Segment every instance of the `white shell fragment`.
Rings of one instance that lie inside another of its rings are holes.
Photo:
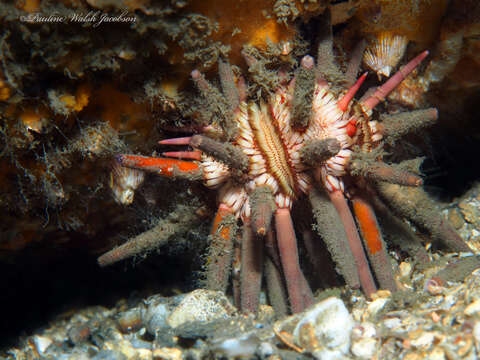
[[[354,322],[352,317],[341,300],[335,297],[331,297],[317,304],[310,310],[306,311],[295,328],[293,334],[297,344],[306,349],[313,354],[316,359],[325,360],[344,359],[350,348],[350,335],[354,325]]]
[[[377,331],[373,323],[368,322],[364,322],[355,326],[352,332],[352,340],[351,351],[353,355],[361,359],[369,359],[373,358],[378,348]]]
[[[43,354],[52,343],[53,342],[50,338],[43,336],[42,336],[37,335],[33,337],[33,341],[36,349],[38,352],[38,353]]]
[[[398,64],[404,55],[408,42],[407,38],[404,36],[396,35],[389,32],[383,32],[375,40],[370,43],[365,52],[364,57],[364,61],[365,65],[375,71],[379,76],[382,75],[386,77],[389,77],[392,71]]]

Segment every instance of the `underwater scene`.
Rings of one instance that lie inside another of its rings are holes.
[[[480,169],[477,155],[480,141],[480,39],[480,3],[476,0],[0,0],[0,358],[61,360],[332,359],[480,359]]]

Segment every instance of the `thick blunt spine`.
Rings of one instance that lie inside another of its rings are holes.
[[[219,205],[211,230],[211,239],[206,270],[206,288],[210,290],[222,291],[225,292],[228,286],[233,256],[233,248],[234,238],[236,231],[236,221],[233,215],[233,210],[228,206],[223,203]]]
[[[152,228],[129,240],[125,243],[109,251],[98,258],[98,264],[103,267],[110,265],[125,259],[143,254],[156,249],[167,243],[171,236],[185,229],[185,225],[198,222],[198,216],[194,210],[188,211],[180,206],[166,218],[159,220],[157,224]]]
[[[243,313],[251,313],[255,314],[258,310],[262,279],[263,269],[263,239],[255,236],[249,222],[245,222],[243,226],[242,236],[241,255],[240,300],[241,304],[240,308]]]
[[[323,36],[319,43],[317,54],[317,65],[316,70],[318,78],[322,80],[325,80],[336,85],[340,85],[343,80],[343,74],[337,65],[333,50],[333,37],[330,12],[327,8],[319,22],[322,28],[318,32]]]
[[[272,191],[268,185],[256,187],[253,192],[249,198],[250,206],[252,210],[252,226],[253,230],[257,235],[261,236],[265,236],[270,229],[273,214],[276,208],[275,200]]]
[[[277,242],[287,287],[288,294],[291,306],[292,312],[295,313],[301,312],[313,302],[313,295],[308,285],[300,268],[296,236],[289,208],[280,208],[275,213],[275,219]]]
[[[229,88],[226,100],[225,97],[220,91],[213,86],[205,79],[204,75],[197,70],[193,70],[191,76],[193,81],[199,90],[206,104],[206,108],[211,112],[214,117],[214,121],[219,123],[227,138],[232,140],[236,135],[237,129],[237,125],[234,120],[234,112],[231,108],[236,101],[232,99],[236,96],[230,91],[230,85],[225,85]],[[224,74],[221,76],[225,76],[224,81],[227,82],[228,74]],[[232,101],[230,104],[228,100]]]
[[[190,141],[190,145],[195,148],[201,150],[208,155],[213,157],[217,160],[222,162],[231,168],[239,170],[246,174],[249,168],[249,161],[247,156],[238,148],[228,143],[223,143],[201,135],[193,135]]]
[[[326,195],[315,189],[312,189],[309,194],[310,204],[311,202],[314,217],[316,221],[316,229],[318,233],[322,238],[326,245],[328,250],[337,266],[338,271],[343,277],[347,285],[354,289],[360,288],[360,282],[357,270],[355,266],[355,260],[352,252],[350,248],[343,224],[338,218],[338,215],[334,207]]]
[[[377,162],[373,163],[369,162],[364,162],[358,159],[350,162],[348,166],[352,175],[359,175],[368,179],[376,181],[385,181],[390,183],[408,186],[421,186],[423,182],[422,178],[417,175],[400,168],[397,166],[388,165],[382,162]]]
[[[356,266],[360,280],[361,286],[364,292],[369,299],[371,296],[377,289],[373,278],[370,269],[355,222],[352,214],[343,193],[338,190],[336,190],[328,193],[332,202],[335,207],[344,226],[351,251],[354,257]]]
[[[365,248],[372,267],[377,278],[379,284],[382,289],[386,289],[395,292],[397,288],[393,274],[391,262],[388,256],[385,243],[382,235],[374,212],[371,206],[363,196],[355,195],[352,199],[352,206],[364,243]]]
[[[202,177],[202,171],[199,166],[198,163],[189,161],[184,161],[176,159],[160,158],[126,154],[121,154],[116,156],[116,160],[123,166],[127,167],[155,173],[162,176],[174,178],[184,178],[192,180],[200,180]]]
[[[335,155],[341,150],[341,146],[337,139],[332,138],[328,138],[330,139],[316,140],[309,141],[306,145],[302,147],[301,152],[301,158],[304,163],[308,165],[313,167],[317,167],[324,162]]]
[[[293,127],[297,129],[304,129],[308,126],[312,113],[312,104],[315,86],[315,82],[316,76],[314,66],[314,59],[310,56],[304,56],[301,61],[301,65],[297,70],[295,74],[295,83],[292,107],[292,113]]]
[[[235,84],[233,72],[231,66],[227,63],[219,59],[218,65],[219,69],[219,75],[222,87],[223,92],[225,95],[227,102],[232,113],[236,110],[239,105],[240,101],[240,97],[239,92]]]
[[[439,214],[433,202],[421,188],[407,188],[401,189],[399,185],[391,184],[384,182],[377,182],[376,187],[379,194],[397,214],[408,219],[418,226],[428,231],[432,235],[433,239],[439,241],[452,251],[457,251],[470,252],[471,250],[467,244]]]
[[[438,118],[438,112],[436,108],[425,109],[407,112],[391,115],[384,115],[379,118],[383,121],[379,124],[382,128],[383,136],[390,142],[394,142],[400,139],[407,134],[416,132],[424,128],[429,127],[435,124]]]
[[[427,57],[429,53],[428,51],[424,51],[400,69],[388,80],[384,84],[377,88],[373,95],[363,102],[363,106],[365,111],[367,112],[373,109],[377,105],[384,100],[417,66]]]

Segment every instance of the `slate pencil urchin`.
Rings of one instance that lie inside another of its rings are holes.
[[[191,146],[193,150],[169,152],[160,158],[123,154],[116,158],[125,167],[151,171],[170,178],[183,177],[202,180],[207,187],[218,190],[218,210],[211,233],[211,252],[207,266],[207,288],[226,291],[235,254],[240,256],[241,268],[239,277],[232,276],[234,295],[242,312],[256,312],[264,274],[270,301],[279,313],[302,311],[314,302],[309,284],[300,266],[297,240],[291,215],[292,204],[305,194],[309,198],[318,231],[348,286],[362,289],[368,297],[379,287],[393,292],[397,290],[385,244],[374,211],[382,215],[383,222],[405,233],[406,246],[415,256],[428,259],[414,233],[395,215],[407,219],[456,251],[469,251],[468,246],[439,216],[431,211],[428,199],[418,187],[422,185],[422,178],[400,165],[388,165],[382,161],[383,138],[399,138],[409,132],[417,130],[435,121],[438,115],[435,108],[385,116],[382,122],[371,121],[373,109],[429,55],[426,50],[409,62],[381,86],[370,91],[358,101],[353,97],[366,78],[366,74],[355,80],[363,51],[357,51],[345,75],[336,64],[333,53],[333,41],[330,33],[319,45],[316,67],[312,56],[304,56],[292,80],[283,79],[267,101],[248,101],[245,80],[241,77],[236,80],[228,63],[220,62],[219,69],[223,95],[195,69],[191,77],[204,98],[210,99],[211,111],[223,114],[222,121],[208,126],[209,134],[215,131],[215,138],[203,134],[159,141],[165,145]],[[125,250],[136,247],[128,243],[98,258],[101,265],[105,265],[135,254]],[[417,188],[423,200],[414,210],[410,208],[397,185]],[[240,250],[235,251],[238,223],[242,225]],[[255,59],[246,55],[247,64],[254,67]]]

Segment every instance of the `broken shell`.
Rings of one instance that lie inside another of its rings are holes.
[[[48,337],[36,335],[36,336],[33,337],[33,342],[35,346],[35,347],[39,354],[44,354],[47,349],[52,343],[53,341]]]
[[[182,358],[182,354],[181,350],[175,348],[171,348],[163,347],[164,348],[160,348],[154,349],[152,354],[153,358],[153,359],[158,360],[162,359],[163,360],[181,360]]]
[[[443,281],[440,279],[436,277],[432,277],[431,279],[427,280],[425,284],[424,289],[426,291],[431,295],[439,295],[445,292],[445,288],[443,285]]]
[[[361,359],[373,359],[377,349],[378,341],[374,338],[363,338],[357,341],[352,344],[351,349],[352,354]]]
[[[293,332],[294,337],[297,344],[314,354],[315,358],[323,359],[340,358],[347,354],[350,347],[350,334],[353,328],[354,324],[352,317],[341,300],[335,297],[331,297],[317,304],[305,313],[296,326]]]
[[[402,278],[406,278],[410,276],[412,271],[412,266],[411,264],[406,262],[403,262],[399,264],[400,276]]]
[[[370,303],[367,308],[367,313],[369,318],[371,318],[375,316],[379,311],[381,311],[390,300],[389,298],[378,298]]]
[[[378,346],[378,342],[376,338],[377,332],[375,327],[372,323],[368,322],[364,322],[355,326],[352,332],[352,341],[351,352],[356,356],[362,359],[371,359],[375,354]]]
[[[469,316],[477,313],[480,312],[480,299],[477,299],[466,307],[464,311],[464,314]]]
[[[417,348],[427,349],[431,346],[433,342],[435,337],[433,332],[421,332],[421,330],[417,331],[421,334],[417,337],[417,332],[413,332],[413,333],[409,335],[415,338],[411,338],[410,343],[413,346]]]

